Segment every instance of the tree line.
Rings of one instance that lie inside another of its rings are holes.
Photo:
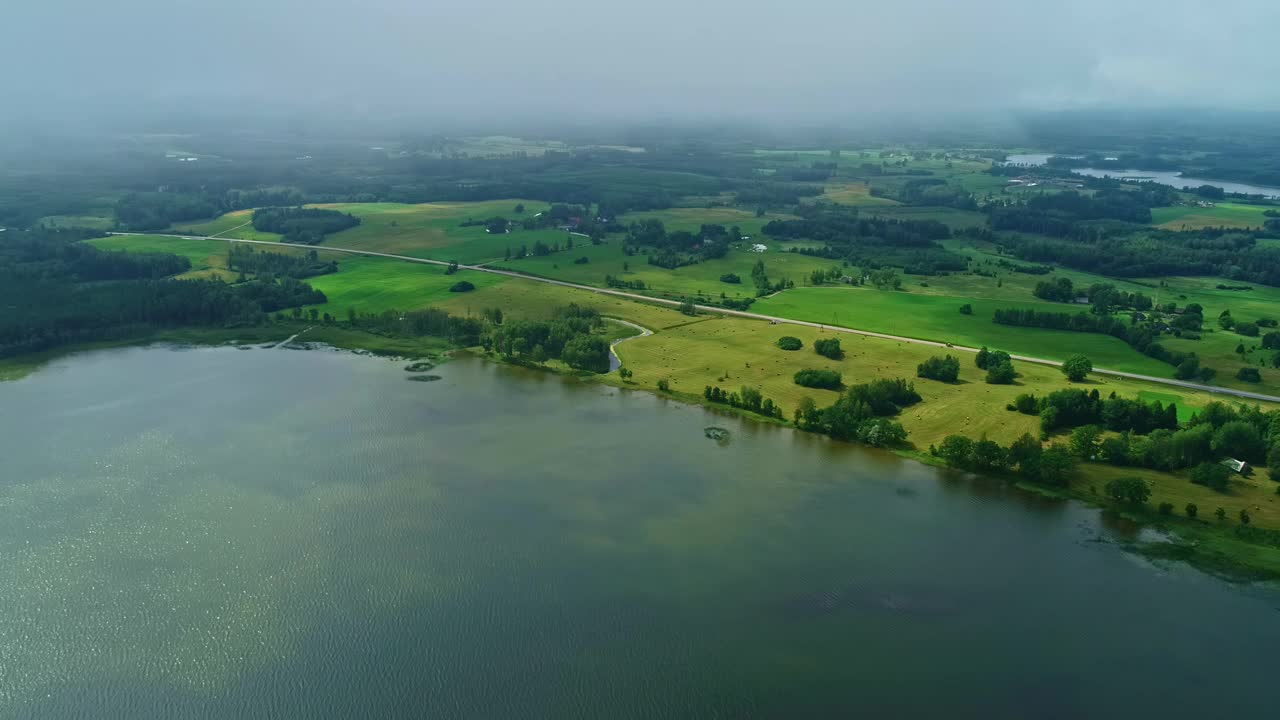
[[[359,225],[360,219],[350,214],[327,209],[296,207],[268,207],[254,210],[252,217],[252,225],[256,230],[281,234],[286,242],[313,245],[321,243],[325,236]]]

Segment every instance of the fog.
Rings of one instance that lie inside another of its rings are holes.
[[[0,88],[9,120],[49,123],[72,116],[146,117],[150,113],[189,114],[307,112],[335,118],[361,116],[508,119],[615,119],[710,118],[833,121],[877,113],[926,115],[1092,107],[1189,107],[1280,110],[1280,58],[1271,35],[1280,23],[1280,4],[1270,0],[1141,0],[788,0],[653,0],[625,3],[614,0],[456,0],[448,3],[399,0],[228,0],[182,4],[169,0],[45,0],[9,4],[0,43]]]

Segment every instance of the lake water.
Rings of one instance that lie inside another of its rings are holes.
[[[1225,583],[1180,566],[1155,567],[1117,548],[1123,534],[1084,506],[1043,500],[883,454],[656,398],[466,359],[445,364],[438,382],[407,382],[401,363],[334,351],[138,348],[77,355],[0,389],[0,717],[80,718],[929,717],[1212,717],[1224,711],[1270,714],[1280,635],[1280,593]],[[726,445],[704,437],[711,424],[731,431]]]
[[[1204,184],[1222,188],[1229,193],[1257,194],[1267,197],[1280,197],[1280,188],[1213,179],[1189,177],[1177,172],[1148,170],[1122,170],[1091,168],[1075,168],[1071,171],[1084,176],[1152,181],[1185,190],[1198,188]],[[1007,164],[1038,166],[1046,164],[1052,154],[1016,154],[1007,156]]]

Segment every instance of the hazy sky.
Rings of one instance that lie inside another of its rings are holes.
[[[12,112],[39,113],[41,108],[92,107],[216,106],[225,110],[270,105],[427,115],[542,117],[559,113],[650,118],[667,116],[812,117],[835,119],[881,110],[933,113],[947,110],[1024,109],[1109,105],[1136,106],[1187,105],[1241,109],[1280,109],[1280,3],[1275,0],[731,0],[421,0],[15,0],[7,5],[0,35],[0,94]]]

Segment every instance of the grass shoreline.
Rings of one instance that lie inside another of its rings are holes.
[[[756,422],[801,430],[788,420],[761,416],[745,410],[708,402],[701,395],[675,390],[663,390],[640,383],[623,380],[615,373],[595,374],[557,366],[508,361],[493,353],[473,348],[456,349],[435,338],[396,338],[334,325],[315,325],[301,322],[239,328],[165,330],[134,338],[74,345],[34,354],[0,360],[0,382],[20,379],[49,363],[84,352],[165,343],[202,347],[234,345],[258,345],[280,341],[306,333],[298,341],[382,356],[409,359],[428,357],[444,359],[454,351],[497,363],[553,373],[629,391],[638,391]],[[1117,508],[1105,502],[1095,491],[1105,476],[1091,463],[1081,465],[1080,476],[1071,488],[1055,488],[1031,485],[1004,477],[1015,489],[1059,500],[1076,501],[1167,534],[1169,541],[1125,543],[1125,549],[1155,562],[1182,561],[1208,574],[1231,582],[1280,581],[1280,548],[1246,541],[1233,531],[1238,525],[1172,516],[1160,516],[1150,508]],[[940,459],[912,446],[884,449],[904,459],[946,469]]]

